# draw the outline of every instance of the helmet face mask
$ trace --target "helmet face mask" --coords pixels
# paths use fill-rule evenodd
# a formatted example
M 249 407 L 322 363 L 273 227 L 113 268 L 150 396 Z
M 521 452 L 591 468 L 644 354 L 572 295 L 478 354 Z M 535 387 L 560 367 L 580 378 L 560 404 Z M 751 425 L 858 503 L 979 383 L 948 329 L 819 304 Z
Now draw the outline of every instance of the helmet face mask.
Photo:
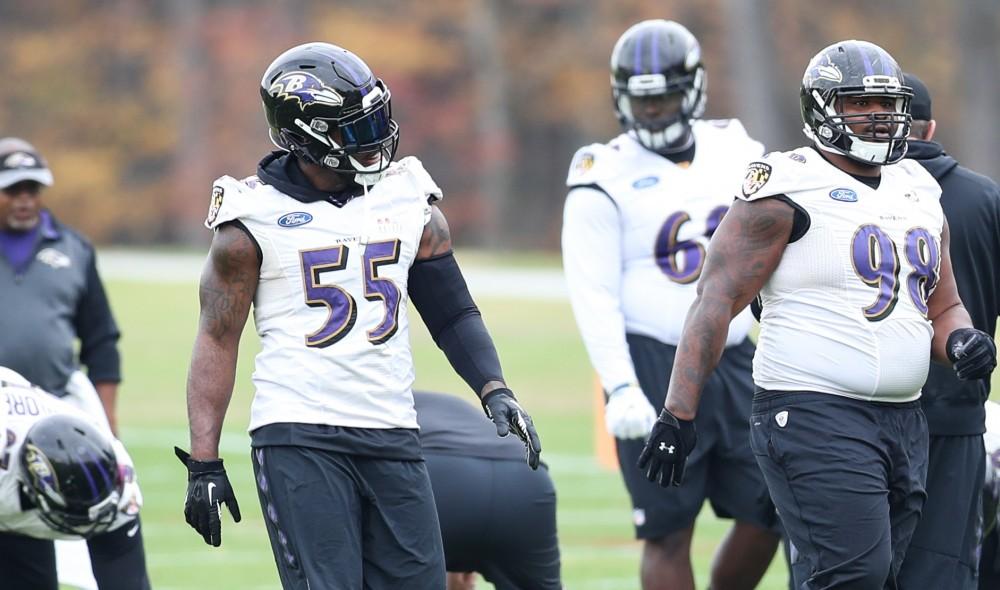
M 390 91 L 383 81 L 376 78 L 362 60 L 347 50 L 326 43 L 310 43 L 287 50 L 269 66 L 262 79 L 260 92 L 272 142 L 279 148 L 291 152 L 307 162 L 346 174 L 355 174 L 360 182 L 367 175 L 376 175 L 389 167 L 398 147 L 399 127 L 392 117 Z
M 24 477 L 21 488 L 37 510 L 39 517 L 52 529 L 67 534 L 88 537 L 107 531 L 115 520 L 123 491 L 124 482 L 109 438 L 81 419 L 63 415 L 52 415 L 41 420 L 28 431 L 20 455 L 20 463 Z
M 617 41 L 611 57 L 611 79 L 613 107 L 624 130 L 633 132 L 641 144 L 648 149 L 661 153 L 678 152 L 689 147 L 693 138 L 690 133 L 691 120 L 702 116 L 706 97 L 706 79 L 698 42 L 688 30 L 676 22 L 661 20 L 647 20 L 632 26 Z
M 902 84 L 902 72 L 891 56 L 878 46 L 862 41 L 845 41 L 826 48 L 812 59 L 803 78 L 800 100 L 805 135 L 820 149 L 845 156 L 861 163 L 877 166 L 896 163 L 906 155 L 906 142 L 912 118 L 908 110 L 913 91 Z M 880 110 L 855 107 L 869 102 L 881 105 Z

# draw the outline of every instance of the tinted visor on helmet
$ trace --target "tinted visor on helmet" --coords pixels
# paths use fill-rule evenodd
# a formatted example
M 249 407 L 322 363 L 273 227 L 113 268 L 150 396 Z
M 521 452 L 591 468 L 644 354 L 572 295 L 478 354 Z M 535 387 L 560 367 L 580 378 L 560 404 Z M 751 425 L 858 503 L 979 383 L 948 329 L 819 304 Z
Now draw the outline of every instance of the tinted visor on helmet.
M 398 127 L 391 117 L 391 106 L 389 90 L 380 82 L 364 97 L 362 108 L 346 116 L 335 118 L 314 118 L 310 125 L 311 131 L 325 134 L 332 149 L 330 153 L 334 155 L 349 155 L 378 151 L 398 136 Z
M 391 136 L 393 123 L 388 102 L 383 102 L 381 105 L 353 121 L 342 122 L 339 126 L 343 144 L 349 152 L 354 151 L 363 152 L 367 146 L 376 147 Z

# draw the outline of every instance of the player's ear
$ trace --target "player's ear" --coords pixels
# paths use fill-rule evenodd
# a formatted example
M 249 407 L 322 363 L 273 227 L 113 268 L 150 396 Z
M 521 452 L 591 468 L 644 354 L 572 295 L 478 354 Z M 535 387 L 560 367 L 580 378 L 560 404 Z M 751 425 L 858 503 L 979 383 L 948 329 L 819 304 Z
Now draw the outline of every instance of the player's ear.
M 932 119 L 928 121 L 927 131 L 923 139 L 927 141 L 931 141 L 936 131 L 936 120 Z

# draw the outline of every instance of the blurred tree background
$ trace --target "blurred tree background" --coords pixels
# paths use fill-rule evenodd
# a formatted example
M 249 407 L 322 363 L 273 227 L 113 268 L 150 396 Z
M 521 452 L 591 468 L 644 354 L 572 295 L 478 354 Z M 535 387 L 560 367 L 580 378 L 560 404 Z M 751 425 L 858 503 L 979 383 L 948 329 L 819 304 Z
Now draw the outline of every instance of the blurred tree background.
M 607 140 L 619 131 L 610 107 L 607 65 L 613 42 L 632 23 L 649 17 L 682 21 L 700 40 L 709 77 L 709 117 L 737 117 L 772 150 L 802 145 L 797 96 L 799 78 L 809 58 L 827 44 L 845 38 L 867 39 L 883 46 L 908 70 L 919 74 L 932 90 L 940 140 L 960 161 L 994 177 L 1000 176 L 1000 141 L 996 117 L 1000 109 L 1000 10 L 997 0 L 957 0 L 944 4 L 930 0 L 844 0 L 834 3 L 794 0 L 606 0 L 337 0 L 0 0 L 0 135 L 18 135 L 34 143 L 49 160 L 57 181 L 45 198 L 58 215 L 100 243 L 204 245 L 211 236 L 201 227 L 213 178 L 225 174 L 241 177 L 254 173 L 257 161 L 270 149 L 256 88 L 265 68 L 282 50 L 305 41 L 323 40 L 344 46 L 359 54 L 392 87 L 395 115 L 402 128 L 400 155 L 417 154 L 445 191 L 443 206 L 459 245 L 502 249 L 557 249 L 566 167 L 580 144 Z

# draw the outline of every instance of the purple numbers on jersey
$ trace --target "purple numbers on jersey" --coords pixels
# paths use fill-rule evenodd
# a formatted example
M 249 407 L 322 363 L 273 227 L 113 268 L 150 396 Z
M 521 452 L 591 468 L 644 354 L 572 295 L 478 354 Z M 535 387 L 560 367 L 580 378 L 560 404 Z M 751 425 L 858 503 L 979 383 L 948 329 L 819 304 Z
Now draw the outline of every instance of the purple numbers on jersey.
M 870 224 L 857 228 L 852 243 L 852 261 L 855 271 L 861 280 L 879 292 L 875 301 L 863 309 L 864 317 L 870 321 L 879 321 L 891 314 L 898 300 L 900 261 L 896 244 L 878 225 Z M 907 276 L 907 290 L 914 305 L 920 313 L 927 316 L 927 301 L 937 281 L 940 261 L 938 244 L 929 231 L 923 228 L 913 228 L 906 233 L 904 255 L 914 270 Z
M 386 341 L 396 333 L 398 312 L 401 295 L 400 291 L 396 285 L 391 279 L 379 277 L 378 270 L 380 266 L 397 263 L 399 258 L 400 240 L 368 244 L 364 256 L 364 295 L 367 300 L 374 301 L 381 299 L 385 305 L 385 314 L 383 319 L 377 327 L 367 332 L 368 338 L 373 344 L 380 344 Z
M 320 276 L 322 272 L 343 270 L 346 266 L 350 250 L 347 246 L 341 245 L 337 247 L 300 251 L 300 261 L 302 270 L 306 305 L 313 307 L 326 307 L 329 311 L 326 322 L 319 329 L 305 337 L 306 346 L 322 348 L 332 345 L 346 336 L 354 326 L 357 318 L 356 299 L 340 286 L 320 282 Z M 400 240 L 367 244 L 363 255 L 364 295 L 368 301 L 382 300 L 385 307 L 385 313 L 378 326 L 368 332 L 368 339 L 373 344 L 383 344 L 396 333 L 401 292 L 391 279 L 378 276 L 378 267 L 398 262 Z
M 345 337 L 355 323 L 357 315 L 356 303 L 353 297 L 338 285 L 320 283 L 321 272 L 341 270 L 346 267 L 349 250 L 347 246 L 342 245 L 337 247 L 303 251 L 300 252 L 300 260 L 303 273 L 306 304 L 312 307 L 327 307 L 329 311 L 327 321 L 316 331 L 306 336 L 306 345 L 310 347 L 327 347 Z
M 696 281 L 700 276 L 706 256 L 705 246 L 701 243 L 693 240 L 677 240 L 681 226 L 692 219 L 687 212 L 679 211 L 668 216 L 657 236 L 654 248 L 654 254 L 657 265 L 670 280 L 684 285 Z M 721 222 L 722 218 L 729 209 L 725 206 L 719 206 L 712 210 L 707 217 L 705 237 L 710 238 Z
M 878 290 L 878 295 L 874 303 L 863 309 L 864 317 L 870 321 L 879 321 L 890 315 L 898 300 L 899 276 L 899 262 L 894 241 L 877 225 L 869 224 L 860 227 L 855 233 L 852 244 L 852 260 L 856 273 L 868 285 Z
M 921 228 L 912 228 L 906 234 L 906 258 L 915 270 L 907 277 L 907 285 L 909 293 L 917 309 L 926 316 L 928 312 L 927 302 L 938 280 L 940 265 L 940 252 L 936 241 L 927 229 Z

